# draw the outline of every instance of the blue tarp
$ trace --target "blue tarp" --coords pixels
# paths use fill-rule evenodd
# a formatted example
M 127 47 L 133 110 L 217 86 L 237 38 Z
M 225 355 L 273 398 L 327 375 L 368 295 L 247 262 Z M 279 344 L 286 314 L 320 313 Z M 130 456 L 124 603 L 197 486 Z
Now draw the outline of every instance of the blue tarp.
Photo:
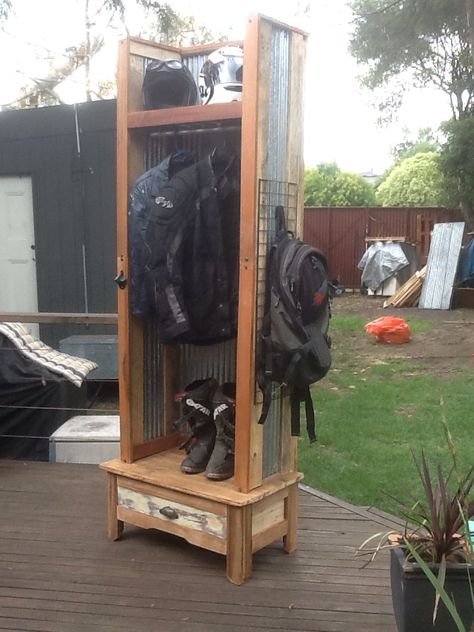
M 474 287 L 474 239 L 472 239 L 462 251 L 458 271 L 458 285 L 465 287 Z

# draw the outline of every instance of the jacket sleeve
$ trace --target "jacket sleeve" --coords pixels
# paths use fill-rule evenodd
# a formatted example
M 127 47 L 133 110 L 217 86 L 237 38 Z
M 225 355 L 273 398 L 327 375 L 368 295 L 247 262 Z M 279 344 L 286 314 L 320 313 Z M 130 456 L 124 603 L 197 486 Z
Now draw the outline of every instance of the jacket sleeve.
M 184 298 L 184 285 L 183 268 L 187 263 L 190 253 L 186 253 L 186 235 L 189 230 L 189 224 L 195 214 L 197 196 L 194 173 L 194 169 L 190 168 L 179 173 L 163 185 L 153 202 L 145 238 L 147 250 L 150 254 L 149 263 L 145 272 L 145 283 L 148 296 L 152 298 L 154 312 L 157 316 L 157 321 L 160 338 L 163 342 L 176 340 L 187 335 L 190 330 L 190 321 Z
M 149 207 L 147 203 L 146 188 L 146 184 L 143 179 L 139 179 L 134 185 L 130 194 L 128 210 L 128 230 L 130 249 L 130 278 L 131 300 L 131 311 L 133 315 L 145 319 L 151 316 L 151 312 L 149 303 L 147 300 L 144 282 L 144 273 L 147 255 L 144 237 L 148 223 Z

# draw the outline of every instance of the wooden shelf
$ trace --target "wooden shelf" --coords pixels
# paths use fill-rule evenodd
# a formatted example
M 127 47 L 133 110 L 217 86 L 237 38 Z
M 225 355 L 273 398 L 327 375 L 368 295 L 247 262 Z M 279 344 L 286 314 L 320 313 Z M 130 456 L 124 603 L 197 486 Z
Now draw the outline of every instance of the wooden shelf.
M 101 467 L 110 473 L 153 485 L 158 488 L 163 487 L 190 495 L 208 499 L 234 506 L 244 506 L 254 503 L 279 490 L 284 489 L 302 479 L 303 475 L 298 472 L 279 473 L 268 477 L 262 485 L 248 493 L 243 493 L 237 490 L 233 478 L 218 482 L 207 479 L 204 474 L 189 475 L 181 472 L 180 464 L 185 455 L 182 451 L 176 449 L 158 453 L 131 463 L 125 463 L 119 459 L 112 460 L 101 464 Z
M 214 121 L 218 122 L 226 120 L 240 119 L 242 115 L 242 102 L 235 101 L 230 103 L 221 103 L 155 110 L 149 110 L 132 112 L 128 114 L 127 121 L 129 129 L 138 129 L 150 127 L 170 126 L 191 123 L 206 123 Z

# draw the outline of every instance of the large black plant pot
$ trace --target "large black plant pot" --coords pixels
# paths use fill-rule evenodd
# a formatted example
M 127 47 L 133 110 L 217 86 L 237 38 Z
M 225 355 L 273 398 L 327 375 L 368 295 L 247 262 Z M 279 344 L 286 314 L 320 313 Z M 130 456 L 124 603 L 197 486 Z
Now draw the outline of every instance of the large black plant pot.
M 398 630 L 400 632 L 457 632 L 457 627 L 449 612 L 442 601 L 440 601 L 437 617 L 434 626 L 432 621 L 435 601 L 435 590 L 418 564 L 407 562 L 404 553 L 401 549 L 395 548 L 391 550 L 391 583 L 393 607 Z M 445 590 L 455 603 L 458 612 L 467 632 L 470 631 L 473 618 L 473 608 L 466 565 L 457 564 L 447 567 Z M 435 565 L 432 569 L 436 577 L 439 569 Z M 474 572 L 471 566 L 471 578 L 474 578 Z

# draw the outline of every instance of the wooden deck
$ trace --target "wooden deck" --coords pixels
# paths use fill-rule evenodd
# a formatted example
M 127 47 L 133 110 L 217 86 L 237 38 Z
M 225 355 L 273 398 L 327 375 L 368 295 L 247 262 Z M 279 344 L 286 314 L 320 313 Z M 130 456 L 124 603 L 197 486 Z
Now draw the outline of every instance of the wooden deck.
M 300 493 L 299 542 L 297 552 L 287 556 L 279 543 L 255 553 L 252 578 L 242 586 L 234 586 L 225 579 L 225 557 L 189 545 L 177 537 L 127 526 L 121 540 L 113 542 L 106 539 L 106 474 L 96 466 L 9 461 L 0 461 L 0 630 L 47 632 L 193 632 L 308 631 L 387 632 L 395 630 L 391 604 L 387 558 L 383 556 L 363 571 L 361 561 L 353 558 L 354 548 L 371 534 L 394 526 L 395 522 L 388 516 L 346 504 L 303 486 Z

